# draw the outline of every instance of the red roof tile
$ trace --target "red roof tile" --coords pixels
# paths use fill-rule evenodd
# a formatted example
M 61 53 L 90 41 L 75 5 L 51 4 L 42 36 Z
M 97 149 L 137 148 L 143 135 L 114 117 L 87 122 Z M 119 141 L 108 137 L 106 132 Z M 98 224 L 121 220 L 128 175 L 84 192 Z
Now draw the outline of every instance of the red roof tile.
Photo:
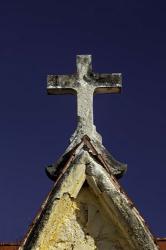
M 0 250 L 18 250 L 19 246 L 20 246 L 20 244 L 12 243 L 0 243 Z
M 166 250 L 166 238 L 161 239 L 163 238 L 159 239 L 157 239 L 157 242 L 160 248 L 158 249 L 162 250 Z

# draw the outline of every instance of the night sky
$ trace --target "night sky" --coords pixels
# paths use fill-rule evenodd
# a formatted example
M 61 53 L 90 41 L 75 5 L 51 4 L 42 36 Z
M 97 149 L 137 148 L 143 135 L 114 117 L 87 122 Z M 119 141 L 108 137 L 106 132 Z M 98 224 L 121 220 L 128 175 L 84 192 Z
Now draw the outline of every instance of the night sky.
M 128 164 L 128 171 L 120 182 L 145 219 L 154 235 L 162 237 L 166 236 L 166 135 L 166 118 L 165 114 L 166 106 L 166 76 L 165 72 L 166 58 L 166 4 L 164 0 L 153 1 L 135 0 L 68 1 L 59 0 L 35 1 L 2 0 L 0 6 L 0 145 L 0 241 L 17 241 L 22 239 L 40 206 L 53 184 L 45 174 L 45 167 L 56 161 L 65 150 L 68 145 L 69 139 L 76 127 L 76 97 L 71 95 L 64 95 L 48 96 L 46 92 L 46 78 L 48 73 L 69 74 L 76 71 L 76 54 L 92 54 L 93 72 L 104 73 L 122 72 L 123 76 L 123 90 L 121 94 L 103 94 L 94 96 L 94 107 L 95 123 L 97 130 L 103 137 L 103 143 L 116 159 Z

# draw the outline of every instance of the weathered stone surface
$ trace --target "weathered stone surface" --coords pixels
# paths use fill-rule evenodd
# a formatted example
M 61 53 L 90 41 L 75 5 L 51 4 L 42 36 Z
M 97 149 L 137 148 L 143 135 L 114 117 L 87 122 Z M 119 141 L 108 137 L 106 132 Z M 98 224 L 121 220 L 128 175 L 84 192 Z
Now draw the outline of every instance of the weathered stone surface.
M 144 221 L 136 209 L 120 187 L 118 183 L 113 176 L 109 176 L 107 172 L 90 156 L 88 152 L 81 149 L 77 154 L 74 162 L 72 162 L 68 170 L 55 186 L 43 207 L 43 211 L 34 224 L 34 226 L 29 233 L 19 250 L 65 250 L 87 250 L 127 250 L 158 250 L 155 244 L 152 236 Z
M 77 128 L 75 132 L 71 138 L 72 147 L 80 142 L 81 138 L 85 135 L 87 135 L 95 141 L 102 142 L 102 138 L 96 131 L 93 120 L 93 95 L 96 93 L 119 93 L 121 89 L 122 83 L 122 78 L 120 73 L 108 74 L 96 74 L 92 72 L 92 68 L 91 57 L 90 55 L 78 55 L 77 58 L 77 73 L 72 75 L 49 75 L 47 81 L 47 90 L 49 94 L 65 94 L 63 93 L 76 94 L 77 96 L 77 122 L 78 120 Z
M 102 207 L 96 196 L 93 194 L 88 186 L 84 186 L 81 190 L 77 198 L 73 199 L 67 194 L 63 194 L 63 195 L 54 208 L 51 213 L 48 221 L 46 225 L 41 233 L 37 243 L 32 249 L 35 250 L 55 250 L 53 249 L 62 250 L 74 250 L 92 250 L 99 249 L 97 250 L 124 249 L 131 249 L 130 245 L 126 242 L 125 238 L 123 238 L 118 229 L 110 220 L 110 219 L 104 211 L 102 211 Z

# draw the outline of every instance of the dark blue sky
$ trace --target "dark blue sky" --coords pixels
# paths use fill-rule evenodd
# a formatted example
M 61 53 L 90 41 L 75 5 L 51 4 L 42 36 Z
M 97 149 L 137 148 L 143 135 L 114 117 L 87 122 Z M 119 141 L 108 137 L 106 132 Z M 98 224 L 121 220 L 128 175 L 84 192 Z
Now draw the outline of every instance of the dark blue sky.
M 123 186 L 146 220 L 155 236 L 166 236 L 166 164 L 165 160 L 166 150 L 166 118 L 165 114 L 166 106 L 166 79 L 165 75 L 166 61 L 166 5 L 164 0 L 154 1 L 135 0 L 71 1 L 56 0 L 38 1 L 22 1 L 2 0 L 0 4 L 0 108 L 0 199 L 0 241 L 14 241 L 22 239 L 28 227 L 53 183 L 45 175 L 44 168 L 56 160 L 64 151 L 68 145 L 68 141 L 76 126 L 76 97 L 68 95 L 60 96 L 46 96 L 46 77 L 48 73 L 66 74 L 75 72 L 75 55 L 80 54 L 93 54 L 93 71 L 102 73 L 121 72 L 123 76 L 123 91 L 121 95 L 97 95 L 94 99 L 95 122 L 98 132 L 102 133 L 104 145 L 117 159 L 128 164 L 128 171 L 122 181 Z

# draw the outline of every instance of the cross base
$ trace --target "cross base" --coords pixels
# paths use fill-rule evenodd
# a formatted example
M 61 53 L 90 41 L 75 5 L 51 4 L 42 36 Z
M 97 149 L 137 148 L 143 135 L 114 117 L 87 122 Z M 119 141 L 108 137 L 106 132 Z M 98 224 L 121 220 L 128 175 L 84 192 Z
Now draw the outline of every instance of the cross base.
M 73 147 L 80 143 L 83 137 L 86 135 L 90 138 L 92 139 L 92 141 L 96 142 L 98 144 L 102 145 L 102 137 L 96 130 L 96 126 L 94 125 L 93 124 L 91 128 L 82 126 L 82 123 L 80 122 L 78 122 L 77 128 L 73 134 L 70 138 L 70 144 L 66 151 L 66 152 L 70 151 Z

